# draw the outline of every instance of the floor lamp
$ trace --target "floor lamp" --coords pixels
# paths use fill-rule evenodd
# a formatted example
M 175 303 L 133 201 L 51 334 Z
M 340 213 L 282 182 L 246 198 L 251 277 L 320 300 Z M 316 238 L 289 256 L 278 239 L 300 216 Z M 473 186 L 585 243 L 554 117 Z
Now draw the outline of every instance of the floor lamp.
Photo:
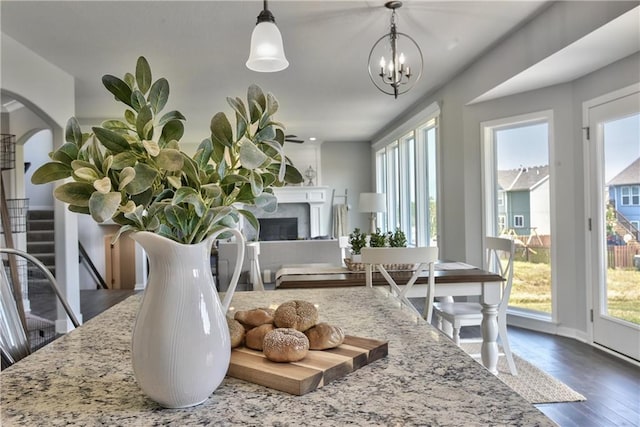
M 359 212 L 366 212 L 370 213 L 370 233 L 375 233 L 377 229 L 376 225 L 376 221 L 377 213 L 381 213 L 386 212 L 386 197 L 385 193 L 360 193 L 359 200 Z

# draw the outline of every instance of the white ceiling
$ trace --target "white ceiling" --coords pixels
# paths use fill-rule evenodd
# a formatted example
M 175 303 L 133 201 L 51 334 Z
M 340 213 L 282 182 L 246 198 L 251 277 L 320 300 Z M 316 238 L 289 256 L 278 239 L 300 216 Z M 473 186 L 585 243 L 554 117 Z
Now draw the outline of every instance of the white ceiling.
M 368 79 L 367 58 L 372 44 L 388 30 L 390 14 L 382 1 L 270 1 L 269 5 L 283 36 L 289 68 L 279 73 L 255 73 L 245 68 L 251 32 L 262 6 L 260 1 L 29 1 L 1 0 L 1 31 L 76 78 L 76 113 L 82 121 L 119 117 L 124 110 L 101 85 L 102 74 L 122 75 L 134 71 L 137 57 L 142 54 L 149 59 L 155 78 L 166 77 L 172 86 L 168 108 L 180 110 L 187 118 L 185 141 L 196 142 L 208 136 L 209 120 L 218 111 L 232 112 L 224 100 L 228 96 L 243 96 L 252 82 L 275 94 L 282 105 L 276 118 L 287 126 L 287 132 L 306 138 L 314 136 L 323 141 L 368 141 L 387 124 L 466 67 L 485 50 L 539 11 L 547 1 L 406 1 L 398 13 L 398 29 L 416 39 L 424 54 L 425 71 L 422 79 L 412 91 L 395 99 L 378 91 Z

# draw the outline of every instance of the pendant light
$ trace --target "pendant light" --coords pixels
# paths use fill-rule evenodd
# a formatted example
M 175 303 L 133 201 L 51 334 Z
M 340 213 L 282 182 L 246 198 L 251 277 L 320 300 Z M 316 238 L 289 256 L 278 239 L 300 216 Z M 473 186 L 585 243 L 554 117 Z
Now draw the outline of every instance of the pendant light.
M 402 1 L 388 1 L 384 6 L 392 11 L 389 32 L 378 39 L 370 51 L 368 63 L 369 76 L 374 85 L 385 94 L 394 95 L 395 98 L 411 89 L 421 77 L 423 66 L 423 58 L 421 50 L 415 40 L 406 34 L 398 31 L 396 21 L 396 10 L 402 6 Z
M 283 70 L 287 68 L 289 63 L 285 57 L 281 33 L 275 23 L 275 19 L 273 15 L 268 9 L 267 0 L 264 0 L 264 8 L 258 16 L 256 26 L 253 31 L 251 38 L 251 45 L 249 58 L 245 65 L 250 69 L 257 72 L 275 72 Z

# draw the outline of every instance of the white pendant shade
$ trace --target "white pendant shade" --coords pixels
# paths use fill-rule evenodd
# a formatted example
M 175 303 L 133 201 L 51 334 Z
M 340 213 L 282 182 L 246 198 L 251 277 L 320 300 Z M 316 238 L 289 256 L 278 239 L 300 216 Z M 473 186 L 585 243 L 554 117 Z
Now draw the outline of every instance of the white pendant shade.
M 262 72 L 275 72 L 283 70 L 287 68 L 289 64 L 285 56 L 284 51 L 282 37 L 278 28 L 273 22 L 261 22 L 256 25 L 253 31 L 251 39 L 251 45 L 249 58 L 246 63 L 246 66 L 253 71 Z

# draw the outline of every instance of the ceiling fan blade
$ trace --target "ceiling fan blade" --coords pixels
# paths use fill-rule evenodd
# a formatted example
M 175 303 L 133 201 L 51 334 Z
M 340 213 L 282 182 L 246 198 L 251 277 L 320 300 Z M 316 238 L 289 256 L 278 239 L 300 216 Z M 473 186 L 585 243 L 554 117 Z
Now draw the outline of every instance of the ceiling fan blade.
M 297 135 L 289 134 L 287 135 L 285 135 L 285 141 L 296 143 L 302 143 L 305 141 L 302 139 L 298 139 Z

